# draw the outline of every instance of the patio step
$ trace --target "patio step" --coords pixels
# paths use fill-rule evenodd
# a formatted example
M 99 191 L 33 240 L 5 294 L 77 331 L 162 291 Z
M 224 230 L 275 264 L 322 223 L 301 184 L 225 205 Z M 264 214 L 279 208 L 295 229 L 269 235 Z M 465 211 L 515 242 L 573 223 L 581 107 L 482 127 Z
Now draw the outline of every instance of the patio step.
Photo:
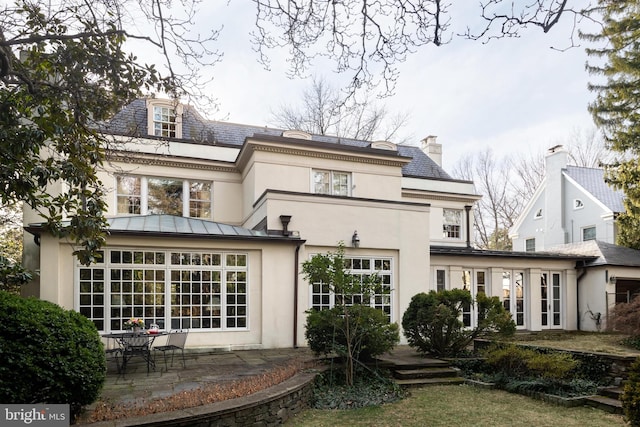
M 597 408 L 610 413 L 619 414 L 623 414 L 622 402 L 619 399 L 598 395 L 586 398 L 585 403 L 589 406 Z
M 378 366 L 387 368 L 391 371 L 395 382 L 402 387 L 417 387 L 433 385 L 450 384 L 459 384 L 464 382 L 464 379 L 459 376 L 459 370 L 450 366 L 449 362 L 442 360 L 425 357 L 412 350 L 405 349 L 404 351 L 398 351 L 378 357 Z
M 427 386 L 440 385 L 447 385 L 460 384 L 464 383 L 464 379 L 460 377 L 439 377 L 435 378 L 426 378 L 404 379 L 395 379 L 396 384 L 402 387 L 406 388 Z
M 438 367 L 434 368 L 430 367 L 406 370 L 404 369 L 394 369 L 394 378 L 401 380 L 428 379 L 458 377 L 458 372 L 456 369 L 448 367 Z
M 598 395 L 604 396 L 619 400 L 619 399 L 623 392 L 624 391 L 622 387 L 600 387 L 598 390 Z

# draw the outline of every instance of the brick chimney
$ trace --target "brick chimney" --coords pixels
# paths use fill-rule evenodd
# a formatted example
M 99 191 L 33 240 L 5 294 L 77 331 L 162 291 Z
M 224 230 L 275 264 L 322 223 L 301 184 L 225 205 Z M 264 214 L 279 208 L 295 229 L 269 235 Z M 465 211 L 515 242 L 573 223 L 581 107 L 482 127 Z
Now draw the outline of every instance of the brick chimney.
M 421 140 L 421 147 L 422 151 L 430 157 L 438 166 L 442 167 L 442 145 L 436 142 L 437 136 L 430 135 Z

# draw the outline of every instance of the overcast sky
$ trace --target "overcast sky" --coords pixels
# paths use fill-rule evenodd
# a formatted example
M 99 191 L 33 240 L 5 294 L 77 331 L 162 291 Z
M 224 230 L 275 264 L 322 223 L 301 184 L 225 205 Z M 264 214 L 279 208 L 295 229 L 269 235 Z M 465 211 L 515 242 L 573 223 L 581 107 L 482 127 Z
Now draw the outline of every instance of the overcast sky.
M 384 99 L 390 112 L 409 112 L 410 120 L 404 132 L 416 144 L 427 135 L 436 135 L 443 146 L 444 168 L 450 171 L 460 155 L 490 147 L 497 152 L 534 152 L 566 141 L 576 129 L 586 130 L 594 127 L 586 105 L 594 98 L 587 88 L 589 77 L 584 68 L 587 57 L 582 46 L 561 53 L 550 46 L 567 47 L 570 33 L 566 25 L 555 27 L 548 35 L 532 28 L 519 39 L 497 40 L 488 44 L 456 38 L 442 47 L 424 46 L 401 66 L 395 97 Z M 260 125 L 272 125 L 270 113 L 282 104 L 298 101 L 304 89 L 309 87 L 309 81 L 292 80 L 286 77 L 286 64 L 282 54 L 274 51 L 272 71 L 265 71 L 257 61 L 257 54 L 251 50 L 249 32 L 253 29 L 255 5 L 235 0 L 228 5 L 222 2 L 203 4 L 202 22 L 224 23 L 225 27 L 217 45 L 224 53 L 223 61 L 215 66 L 209 92 L 218 99 L 220 111 L 211 119 L 225 118 L 233 122 Z M 316 67 L 310 73 L 338 82 L 330 67 Z

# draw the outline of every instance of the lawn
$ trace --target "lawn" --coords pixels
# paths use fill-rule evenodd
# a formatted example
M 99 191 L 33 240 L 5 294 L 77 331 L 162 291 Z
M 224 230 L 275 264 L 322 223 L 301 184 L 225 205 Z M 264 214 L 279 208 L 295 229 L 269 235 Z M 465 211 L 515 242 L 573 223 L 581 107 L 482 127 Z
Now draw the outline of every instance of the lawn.
M 289 426 L 325 426 L 329 427 L 340 426 L 445 426 L 449 427 L 454 426 L 534 426 L 538 427 L 551 426 L 575 427 L 622 426 L 626 425 L 621 416 L 609 414 L 600 410 L 586 407 L 565 408 L 500 390 L 487 390 L 465 385 L 454 385 L 450 386 L 433 386 L 412 390 L 410 397 L 398 402 L 381 406 L 352 410 L 307 410 L 285 424 Z
M 622 334 L 603 332 L 599 333 L 575 331 L 552 331 L 550 332 L 541 332 L 516 334 L 514 341 L 524 344 L 568 350 L 573 350 L 598 353 L 605 353 L 623 356 L 640 356 L 640 351 L 622 345 L 621 341 L 628 336 Z
M 377 407 L 341 411 L 331 410 L 307 410 L 288 422 L 289 426 L 399 426 L 537 426 L 626 426 L 622 416 L 609 414 L 597 409 L 586 407 L 567 408 L 550 404 L 527 397 L 500 390 L 486 390 L 464 385 L 462 386 L 435 386 L 412 390 L 410 397 L 398 402 Z M 640 356 L 640 352 L 620 344 L 626 336 L 612 333 L 567 332 L 554 331 L 546 332 L 518 334 L 514 340 L 520 343 L 560 349 L 613 354 L 627 356 Z

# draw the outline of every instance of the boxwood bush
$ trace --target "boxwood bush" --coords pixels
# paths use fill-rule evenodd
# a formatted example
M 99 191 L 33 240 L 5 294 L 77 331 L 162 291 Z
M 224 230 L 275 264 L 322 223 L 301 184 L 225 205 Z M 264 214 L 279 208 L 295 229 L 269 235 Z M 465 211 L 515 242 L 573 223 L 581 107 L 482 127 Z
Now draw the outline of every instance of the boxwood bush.
M 0 290 L 0 379 L 0 403 L 49 403 L 70 404 L 72 416 L 78 414 L 82 405 L 89 404 L 96 400 L 103 385 L 106 373 L 106 363 L 103 345 L 93 323 L 75 311 L 67 310 L 49 302 L 31 298 L 23 298 Z

